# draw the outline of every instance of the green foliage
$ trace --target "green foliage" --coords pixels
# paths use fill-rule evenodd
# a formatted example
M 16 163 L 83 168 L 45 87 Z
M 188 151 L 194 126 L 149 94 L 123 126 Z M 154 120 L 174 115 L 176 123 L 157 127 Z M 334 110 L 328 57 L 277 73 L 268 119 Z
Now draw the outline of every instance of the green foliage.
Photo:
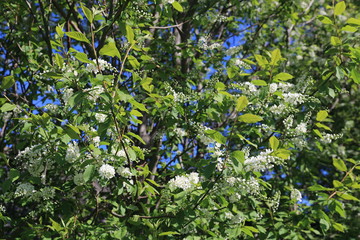
M 359 230 L 359 203 L 360 137 L 359 120 L 360 47 L 358 37 L 360 26 L 359 4 L 355 1 L 218 1 L 212 0 L 102 1 L 1 1 L 0 48 L 1 89 L 0 114 L 0 235 L 10 239 L 324 239 L 357 239 Z

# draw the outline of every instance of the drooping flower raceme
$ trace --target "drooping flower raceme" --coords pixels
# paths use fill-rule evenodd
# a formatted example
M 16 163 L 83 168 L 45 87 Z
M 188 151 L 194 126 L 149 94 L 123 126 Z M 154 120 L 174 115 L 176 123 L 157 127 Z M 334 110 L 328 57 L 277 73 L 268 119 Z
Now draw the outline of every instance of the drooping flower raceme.
M 295 201 L 297 202 L 301 202 L 302 200 L 302 196 L 301 192 L 297 189 L 293 188 L 291 191 L 290 198 Z
M 199 177 L 198 173 L 194 172 L 190 173 L 183 176 L 177 176 L 169 181 L 169 185 L 170 189 L 173 189 L 180 188 L 186 191 L 187 190 L 192 189 L 195 185 L 199 183 Z
M 68 147 L 67 150 L 66 154 L 65 159 L 67 162 L 72 163 L 80 156 L 80 152 L 77 142 L 71 142 Z
M 115 175 L 115 171 L 114 167 L 108 164 L 104 164 L 100 167 L 99 171 L 99 175 L 104 178 L 109 179 L 113 178 Z

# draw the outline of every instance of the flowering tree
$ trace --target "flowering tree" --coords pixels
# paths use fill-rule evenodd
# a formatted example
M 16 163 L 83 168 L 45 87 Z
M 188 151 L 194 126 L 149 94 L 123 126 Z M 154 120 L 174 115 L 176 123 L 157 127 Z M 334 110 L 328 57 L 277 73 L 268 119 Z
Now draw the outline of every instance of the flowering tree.
M 2 1 L 1 32 L 2 83 L 1 112 L 1 180 L 0 213 L 1 235 L 11 238 L 58 239 L 239 239 L 295 239 L 336 238 L 345 233 L 355 239 L 358 233 L 358 203 L 359 137 L 358 118 L 360 71 L 360 49 L 358 40 L 360 23 L 357 1 L 227 1 L 204 0 L 164 1 L 40 1 Z

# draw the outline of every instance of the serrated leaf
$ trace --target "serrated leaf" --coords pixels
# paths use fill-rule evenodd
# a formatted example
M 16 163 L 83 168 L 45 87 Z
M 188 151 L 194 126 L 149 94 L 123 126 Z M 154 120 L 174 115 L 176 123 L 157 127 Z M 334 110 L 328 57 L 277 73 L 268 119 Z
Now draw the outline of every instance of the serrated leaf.
M 184 11 L 182 6 L 179 2 L 175 1 L 172 3 L 172 5 L 177 11 L 182 12 Z
M 353 25 L 357 25 L 360 26 L 360 19 L 353 18 L 349 18 L 346 23 Z
M 274 76 L 274 80 L 276 81 L 280 80 L 281 81 L 286 81 L 291 79 L 294 78 L 291 74 L 283 72 L 281 73 L 280 73 Z
M 130 55 L 128 56 L 128 60 L 130 64 L 134 69 L 138 69 L 140 66 L 140 64 L 134 56 Z
M 1 85 L 1 88 L 5 90 L 6 89 L 10 88 L 11 87 L 15 84 L 14 76 L 10 75 L 11 76 L 7 76 L 3 77 Z
M 131 26 L 127 25 L 126 26 L 126 37 L 128 41 L 130 44 L 134 44 L 135 43 L 134 38 L 134 32 Z
M 356 32 L 358 28 L 348 25 L 347 25 L 343 27 L 342 26 L 341 31 L 352 32 Z
M 246 96 L 242 96 L 237 99 L 236 108 L 235 106 L 236 111 L 241 111 L 246 108 L 249 102 L 248 101 L 248 100 Z
M 342 2 L 338 2 L 335 6 L 334 10 L 334 14 L 335 16 L 340 15 L 345 11 L 346 7 L 346 5 L 344 1 L 340 1 Z
M 81 62 L 94 64 L 94 62 L 88 59 L 88 56 L 84 53 L 80 52 L 76 52 L 75 57 L 77 60 L 81 61 Z
M 86 182 L 88 182 L 91 178 L 95 170 L 95 166 L 93 165 L 87 165 L 83 174 L 83 180 Z
M 319 15 L 321 16 L 318 16 L 318 18 L 322 23 L 327 24 L 333 24 L 332 20 L 328 17 L 323 15 Z
M 226 143 L 226 137 L 225 137 L 219 132 L 215 130 L 210 130 L 212 129 L 208 130 L 207 130 L 204 132 L 206 135 L 214 140 L 219 143 L 224 144 Z
M 246 114 L 239 116 L 238 120 L 242 122 L 249 123 L 256 123 L 263 120 L 263 118 L 257 115 L 249 114 Z
M 101 48 L 99 52 L 102 55 L 107 55 L 105 56 L 115 57 L 115 56 L 119 58 L 119 59 L 121 58 L 120 53 L 117 48 L 115 42 L 110 42 L 108 43 Z
M 260 66 L 264 68 L 265 68 L 267 64 L 269 64 L 268 60 L 264 57 L 260 55 L 255 54 L 254 56 L 256 60 L 259 65 Z
M 275 64 L 276 66 L 278 62 L 281 58 L 281 53 L 279 49 L 276 49 L 272 51 L 271 54 L 271 60 L 270 64 L 274 66 Z
M 320 123 L 316 123 L 315 125 L 319 128 L 322 128 L 326 130 L 331 131 L 331 128 L 325 125 Z
M 94 16 L 91 10 L 86 7 L 87 6 L 82 5 L 81 7 L 83 11 L 85 16 L 88 20 L 91 24 L 92 23 L 94 19 Z
M 316 118 L 316 120 L 321 122 L 322 121 L 323 121 L 327 118 L 328 114 L 328 112 L 324 110 L 322 110 L 318 112 Z
M 138 135 L 132 132 L 128 132 L 127 135 L 129 135 L 135 138 L 143 144 L 146 145 L 145 141 Z
M 330 43 L 334 46 L 342 45 L 340 44 L 342 43 L 341 39 L 335 36 L 331 36 L 330 41 Z
M 347 167 L 343 160 L 337 158 L 333 158 L 333 164 L 335 167 L 336 168 L 341 171 L 345 171 L 343 172 L 347 171 Z
M 274 151 L 278 149 L 279 144 L 279 140 L 274 136 L 272 136 L 269 140 L 271 149 L 275 150 Z
M 267 85 L 266 81 L 262 80 L 252 80 L 251 83 L 257 86 L 267 86 Z
M 317 129 L 313 129 L 313 132 L 322 139 L 323 137 L 319 130 Z
M 90 44 L 90 42 L 86 37 L 85 35 L 79 32 L 65 32 L 67 36 L 71 38 L 81 42 L 85 42 Z
M 6 103 L 1 107 L 1 111 L 4 112 L 11 111 L 16 108 L 16 105 L 8 103 Z
M 339 192 L 335 193 L 341 198 L 347 200 L 360 201 L 359 199 L 354 196 L 347 193 Z

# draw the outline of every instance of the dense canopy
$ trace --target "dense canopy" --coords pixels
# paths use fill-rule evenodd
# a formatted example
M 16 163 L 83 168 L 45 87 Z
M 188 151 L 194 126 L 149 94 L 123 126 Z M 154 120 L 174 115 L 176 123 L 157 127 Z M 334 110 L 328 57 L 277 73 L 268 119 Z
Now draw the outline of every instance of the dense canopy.
M 1 81 L 0 114 L 0 235 L 7 239 L 341 239 L 358 239 L 360 230 L 359 198 L 360 142 L 360 5 L 359 1 L 289 0 L 117 0 L 101 1 L 43 0 L 25 1 L 0 0 L 0 77 Z

